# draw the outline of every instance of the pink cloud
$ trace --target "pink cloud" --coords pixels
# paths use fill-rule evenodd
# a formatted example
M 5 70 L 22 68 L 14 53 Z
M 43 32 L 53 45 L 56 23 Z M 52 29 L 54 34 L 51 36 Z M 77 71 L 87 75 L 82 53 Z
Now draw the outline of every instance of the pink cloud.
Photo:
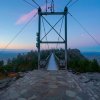
M 33 16 L 37 13 L 37 9 L 33 9 L 32 11 L 22 16 L 17 20 L 16 25 L 22 24 L 30 20 L 32 17 Z
M 36 14 L 38 10 L 37 9 L 33 9 L 32 11 L 26 14 L 21 16 L 16 22 L 16 25 L 22 24 L 28 22 L 34 15 L 35 17 L 35 13 Z M 46 6 L 43 6 L 41 7 L 43 11 L 46 9 Z

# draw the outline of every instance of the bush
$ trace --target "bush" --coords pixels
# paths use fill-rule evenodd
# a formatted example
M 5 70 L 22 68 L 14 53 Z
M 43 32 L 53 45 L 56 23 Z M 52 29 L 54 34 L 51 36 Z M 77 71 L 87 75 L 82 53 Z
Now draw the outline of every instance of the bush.
M 83 56 L 80 52 L 79 50 L 75 49 L 69 49 L 68 52 L 68 65 L 67 65 L 69 70 L 70 69 L 71 69 L 77 72 L 82 72 L 80 73 L 87 72 L 100 72 L 100 67 L 96 59 L 95 59 L 92 61 L 90 61 Z M 64 59 L 65 57 L 64 58 L 65 53 L 64 55 L 64 50 L 60 49 L 62 50 L 55 50 L 55 52 L 56 56 L 60 59 Z
M 1 68 L 0 67 L 0 71 L 4 72 L 8 71 L 6 72 L 19 72 L 23 71 L 21 72 L 33 70 L 38 68 L 38 52 L 36 51 L 31 51 L 26 54 L 18 54 L 18 56 L 17 57 L 12 59 L 13 60 L 9 59 L 8 58 L 7 64 L 8 65 L 6 65 Z M 41 53 L 41 59 L 45 59 L 49 56 L 50 52 L 50 50 L 44 50 L 46 51 L 42 50 Z

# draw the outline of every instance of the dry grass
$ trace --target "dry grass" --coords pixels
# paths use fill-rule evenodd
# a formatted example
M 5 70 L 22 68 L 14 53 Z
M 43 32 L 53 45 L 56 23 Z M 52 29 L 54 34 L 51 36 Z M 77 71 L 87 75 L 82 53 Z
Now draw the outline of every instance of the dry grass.
M 13 77 L 17 77 L 18 75 L 18 73 L 12 72 L 10 73 L 8 73 L 8 77 L 13 78 Z
M 0 73 L 0 80 L 5 79 L 7 76 L 2 73 Z
M 12 72 L 8 73 L 7 77 L 5 74 L 1 73 L 0 74 L 0 80 L 4 79 L 8 77 L 13 78 L 18 76 L 18 73 L 17 73 Z

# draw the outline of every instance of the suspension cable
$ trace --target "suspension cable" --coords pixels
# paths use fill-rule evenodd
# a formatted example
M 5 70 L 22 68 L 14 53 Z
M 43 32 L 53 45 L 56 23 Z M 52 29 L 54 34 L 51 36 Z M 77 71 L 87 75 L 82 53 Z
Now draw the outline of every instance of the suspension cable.
M 64 18 L 62 20 L 60 29 L 59 34 L 61 34 L 62 30 L 62 29 Z M 59 38 L 60 38 L 58 35 L 58 40 L 59 42 Z M 56 50 L 58 46 L 58 42 L 56 48 Z
M 23 0 L 23 1 L 32 7 L 34 7 L 31 3 L 25 0 Z
M 47 35 L 51 32 L 52 28 L 47 32 L 47 34 L 41 39 L 42 41 L 45 37 Z M 62 16 L 53 27 L 55 27 L 60 21 L 64 16 Z
M 3 49 L 1 52 L 1 53 L 5 51 L 13 41 L 17 38 L 28 25 L 30 22 L 31 24 L 31 22 L 36 15 L 34 15 L 22 28 L 20 30 L 8 43 Z
M 80 26 L 91 38 L 95 41 L 95 43 L 99 45 L 100 47 L 100 44 L 93 35 L 90 34 L 87 30 L 76 18 L 70 13 L 69 14 Z
M 44 32 L 46 36 L 46 41 L 48 41 L 46 33 L 46 28 L 45 27 L 43 18 L 42 17 L 42 21 Z M 49 50 L 49 44 L 47 42 L 48 48 Z
M 44 16 L 42 16 L 44 20 L 48 23 L 55 32 L 63 39 L 61 40 L 64 40 L 61 35 L 59 35 L 59 32 L 50 24 Z M 62 19 L 64 16 L 61 18 Z M 57 22 L 58 23 L 60 20 Z M 47 35 L 47 34 L 46 33 L 46 35 Z
M 68 6 L 72 1 L 73 0 L 68 0 L 70 1 L 65 5 Z
M 32 0 L 39 8 L 40 6 L 35 0 Z

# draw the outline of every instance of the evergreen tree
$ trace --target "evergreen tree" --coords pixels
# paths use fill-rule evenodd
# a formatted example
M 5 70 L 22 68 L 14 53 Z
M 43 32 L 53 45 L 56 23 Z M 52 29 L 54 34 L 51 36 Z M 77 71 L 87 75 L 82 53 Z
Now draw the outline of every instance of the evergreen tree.
M 0 66 L 1 68 L 4 64 L 4 61 L 2 59 L 0 62 Z

